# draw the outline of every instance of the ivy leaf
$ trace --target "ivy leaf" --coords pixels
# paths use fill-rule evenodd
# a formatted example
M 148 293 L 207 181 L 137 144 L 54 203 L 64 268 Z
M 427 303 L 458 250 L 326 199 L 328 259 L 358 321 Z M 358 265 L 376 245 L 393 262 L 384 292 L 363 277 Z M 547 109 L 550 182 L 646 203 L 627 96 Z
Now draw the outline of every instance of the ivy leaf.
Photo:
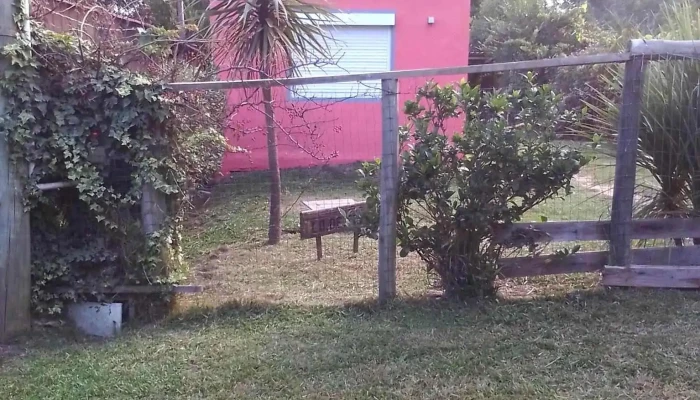
M 36 108 L 41 112 L 42 116 L 46 116 L 47 112 L 47 103 L 43 102 L 39 102 L 41 103 L 37 103 Z
M 119 86 L 116 89 L 117 94 L 122 97 L 126 97 L 132 93 L 132 87 L 126 84 L 123 84 Z
M 138 282 L 171 282 L 175 276 L 167 275 L 179 261 L 177 234 L 183 211 L 175 205 L 161 230 L 155 235 L 144 237 L 133 230 L 141 187 L 146 178 L 162 192 L 178 200 L 194 187 L 220 171 L 220 162 L 227 148 L 226 139 L 216 130 L 203 130 L 202 125 L 183 119 L 175 122 L 172 118 L 177 102 L 164 93 L 163 85 L 154 83 L 150 78 L 111 64 L 119 56 L 100 49 L 99 55 L 87 47 L 77 48 L 78 40 L 70 34 L 57 34 L 38 27 L 32 30 L 32 47 L 27 43 L 15 43 L 2 50 L 12 64 L 1 73 L 0 88 L 9 97 L 0 124 L 0 136 L 12 144 L 14 161 L 23 160 L 33 165 L 33 173 L 26 177 L 25 209 L 42 218 L 32 226 L 33 246 L 33 279 L 32 298 L 35 309 L 41 312 L 61 312 L 62 301 L 76 297 L 74 293 L 58 295 L 50 290 L 53 285 L 85 287 L 96 281 L 100 287 Z M 76 190 L 43 192 L 36 189 L 36 184 L 43 180 L 69 180 L 77 183 Z M 96 145 L 106 150 L 111 163 L 101 164 L 89 158 Z M 124 251 L 121 244 L 134 244 L 135 251 Z M 164 135 L 152 137 L 155 128 Z M 207 98 L 195 93 L 197 102 Z M 78 194 L 64 197 L 65 193 Z
M 21 122 L 22 124 L 26 124 L 30 121 L 34 121 L 35 119 L 34 115 L 31 112 L 27 111 L 22 111 L 18 116 L 18 118 Z

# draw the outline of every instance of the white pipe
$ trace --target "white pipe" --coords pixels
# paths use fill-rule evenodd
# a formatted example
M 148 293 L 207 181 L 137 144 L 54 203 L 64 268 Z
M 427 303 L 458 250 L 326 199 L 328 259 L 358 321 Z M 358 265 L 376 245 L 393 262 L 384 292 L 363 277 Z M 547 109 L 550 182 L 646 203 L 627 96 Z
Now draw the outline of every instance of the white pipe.
M 58 189 L 63 188 L 73 187 L 77 186 L 77 183 L 73 182 L 54 182 L 50 183 L 43 183 L 37 184 L 37 188 L 40 190 L 45 191 Z

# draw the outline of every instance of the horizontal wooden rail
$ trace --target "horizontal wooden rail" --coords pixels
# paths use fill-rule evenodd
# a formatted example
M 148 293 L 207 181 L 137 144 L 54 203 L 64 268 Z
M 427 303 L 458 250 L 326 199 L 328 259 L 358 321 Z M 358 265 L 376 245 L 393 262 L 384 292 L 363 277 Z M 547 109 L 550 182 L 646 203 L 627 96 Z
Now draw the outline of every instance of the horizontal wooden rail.
M 635 39 L 630 42 L 629 52 L 632 56 L 649 56 L 653 59 L 678 57 L 685 58 L 700 58 L 700 40 L 677 40 L 639 39 Z
M 634 220 L 631 223 L 631 239 L 655 239 L 678 238 L 691 238 L 700 237 L 700 218 L 669 218 L 665 219 L 656 219 Z
M 617 267 L 605 266 L 603 273 L 602 285 L 606 286 L 629 287 L 666 288 L 687 289 L 696 289 L 700 288 L 700 268 L 696 266 L 694 267 L 680 266 L 675 265 L 671 266 L 645 265 L 634 265 L 627 267 Z
M 565 257 L 561 257 L 553 255 L 549 255 L 534 257 L 527 257 L 507 258 L 499 260 L 500 268 L 500 275 L 504 278 L 509 278 L 539 276 L 601 271 L 608 262 L 609 255 L 608 251 L 602 251 L 598 252 L 590 252 L 578 253 Z
M 76 187 L 78 183 L 74 182 L 66 181 L 64 182 L 41 183 L 37 184 L 37 188 L 42 191 L 56 190 L 57 189 L 63 188 Z
M 55 288 L 52 292 L 57 293 L 74 293 L 89 294 L 93 293 L 100 294 L 143 294 L 166 293 L 180 293 L 184 294 L 189 293 L 200 293 L 204 291 L 204 287 L 197 285 L 122 285 L 118 286 L 105 288 L 88 288 L 82 287 L 76 288 L 62 287 Z
M 312 77 L 304 77 L 277 79 L 192 82 L 180 82 L 169 84 L 170 88 L 181 91 L 196 90 L 221 90 L 243 88 L 253 88 L 302 85 L 388 79 L 394 79 L 414 77 L 426 77 L 450 75 L 461 75 L 512 71 L 535 70 L 545 68 L 612 63 L 620 63 L 628 61 L 633 57 L 641 57 L 647 59 L 655 59 L 679 57 L 692 58 L 700 58 L 700 40 L 676 41 L 637 39 L 630 42 L 629 52 L 622 53 L 610 53 L 553 58 L 547 59 L 453 67 L 380 72 L 360 74 L 352 74 Z
M 549 241 L 554 242 L 605 240 L 609 237 L 609 231 L 610 221 L 565 221 L 563 222 L 521 223 L 514 224 L 506 228 L 502 227 L 496 228 L 496 241 L 501 242 L 507 242 L 511 241 L 516 242 L 524 240 L 526 237 L 530 237 L 536 242 L 545 242 Z
M 531 257 L 505 258 L 500 261 L 501 277 L 508 278 L 549 275 L 601 271 L 608 264 L 609 252 L 604 250 L 597 252 L 585 252 L 563 257 L 554 255 Z M 648 265 L 670 265 L 687 266 L 700 265 L 700 246 L 690 246 L 686 247 L 667 247 L 632 249 L 632 263 Z
M 522 240 L 529 235 L 537 242 L 556 242 L 609 240 L 610 221 L 575 221 L 532 223 L 517 223 L 496 232 L 496 240 L 504 242 Z M 700 218 L 654 219 L 632 220 L 631 225 L 631 231 L 632 239 L 692 238 L 700 237 Z
M 220 90 L 244 88 L 256 88 L 282 86 L 288 86 L 373 80 L 419 77 L 427 77 L 451 75 L 461 75 L 512 71 L 535 70 L 545 68 L 627 62 L 630 58 L 630 53 L 606 53 L 602 54 L 575 56 L 514 62 L 440 68 L 406 70 L 382 72 L 311 77 L 301 77 L 276 79 L 220 81 L 198 82 L 182 82 L 172 83 L 168 85 L 171 89 L 179 91 L 204 90 Z

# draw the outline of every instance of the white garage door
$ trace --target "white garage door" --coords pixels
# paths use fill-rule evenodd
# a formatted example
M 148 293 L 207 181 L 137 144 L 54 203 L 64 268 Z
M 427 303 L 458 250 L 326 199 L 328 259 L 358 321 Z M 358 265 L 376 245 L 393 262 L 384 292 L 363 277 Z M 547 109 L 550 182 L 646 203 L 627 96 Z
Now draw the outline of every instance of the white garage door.
M 327 40 L 331 59 L 326 61 L 320 60 L 319 65 L 308 65 L 298 69 L 298 76 L 304 77 L 381 72 L 391 70 L 393 14 L 390 19 L 382 19 L 384 25 L 348 25 L 328 27 L 328 34 L 331 38 Z M 357 82 L 347 82 L 298 86 L 292 88 L 292 97 L 297 98 L 354 99 L 381 98 L 381 84 L 379 80 Z M 362 23 L 369 23 L 366 17 L 358 20 Z

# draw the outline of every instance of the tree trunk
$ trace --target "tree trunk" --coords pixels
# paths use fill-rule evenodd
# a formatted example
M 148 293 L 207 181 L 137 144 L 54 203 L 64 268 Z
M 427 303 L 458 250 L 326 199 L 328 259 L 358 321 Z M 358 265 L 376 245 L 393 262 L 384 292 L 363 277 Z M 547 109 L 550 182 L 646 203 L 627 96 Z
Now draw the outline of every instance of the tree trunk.
M 185 21 L 184 0 L 178 0 L 177 3 L 177 21 L 178 25 L 181 29 L 184 28 L 185 22 Z
M 693 207 L 690 217 L 692 218 L 696 218 L 700 211 L 700 179 L 697 175 L 698 168 L 696 166 L 693 172 L 693 176 L 691 180 L 691 203 Z M 697 246 L 700 245 L 700 238 L 693 238 L 693 245 Z M 695 156 L 691 159 L 697 160 L 697 156 Z
M 263 97 L 267 134 L 267 140 L 268 160 L 270 176 L 269 221 L 268 240 L 268 244 L 273 245 L 278 244 L 281 239 L 281 179 L 278 156 L 278 146 L 274 123 L 274 112 L 272 102 L 272 97 L 271 88 L 263 88 Z
M 0 344 L 30 330 L 31 324 L 30 304 L 31 300 L 31 235 L 29 213 L 25 211 L 23 193 L 24 181 L 29 175 L 26 163 L 14 163 L 11 158 L 11 151 L 4 137 L 0 141 Z M 19 27 L 24 38 L 29 38 L 29 0 L 0 0 L 0 48 L 15 43 L 18 25 L 12 16 L 20 14 L 24 16 L 24 23 Z M 0 76 L 4 76 L 10 60 L 0 53 Z M 6 111 L 7 99 L 0 92 L 0 116 Z

